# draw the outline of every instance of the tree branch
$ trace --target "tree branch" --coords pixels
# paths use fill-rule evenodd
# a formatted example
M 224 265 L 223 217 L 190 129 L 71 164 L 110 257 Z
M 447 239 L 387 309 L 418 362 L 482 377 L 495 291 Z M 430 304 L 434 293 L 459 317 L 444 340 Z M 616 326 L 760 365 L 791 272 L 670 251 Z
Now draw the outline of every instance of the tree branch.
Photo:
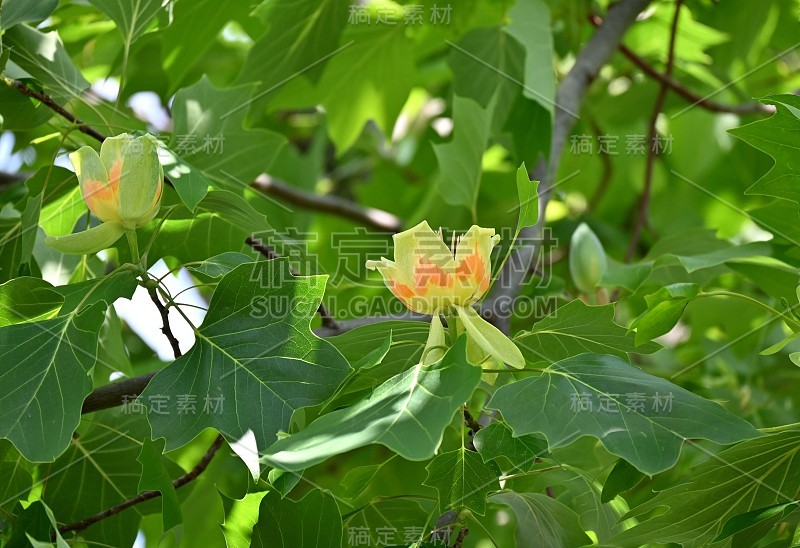
M 499 315 L 495 308 L 497 304 L 516 297 L 526 274 L 538 254 L 543 233 L 544 214 L 552 192 L 552 187 L 565 146 L 589 87 L 602 67 L 609 61 L 621 42 L 622 37 L 635 20 L 638 14 L 646 8 L 651 0 L 623 0 L 611 6 L 605 20 L 578 54 L 572 68 L 559 85 L 556 95 L 556 101 L 549 159 L 546 164 L 542 160 L 534 170 L 534 177 L 541 181 L 539 188 L 539 221 L 536 226 L 523 229 L 521 237 L 534 243 L 521 246 L 508 261 L 490 296 L 484 304 L 483 311 L 500 329 L 508 334 L 511 318 Z
M 692 91 L 673 78 L 671 74 L 661 73 L 640 56 L 623 44 L 619 44 L 619 51 L 643 72 L 650 77 L 666 85 L 679 96 L 693 104 L 713 112 L 741 114 L 766 114 L 774 112 L 769 106 L 756 102 L 746 103 L 739 105 L 729 105 L 713 101 Z M 588 18 L 592 24 L 596 26 L 602 25 L 603 19 L 593 14 Z
M 250 186 L 265 194 L 276 197 L 302 208 L 328 213 L 353 220 L 371 228 L 392 233 L 400 231 L 403 225 L 403 221 L 394 215 L 385 211 L 374 208 L 362 206 L 354 202 L 332 195 L 321 196 L 304 191 L 262 173 Z
M 640 241 L 642 231 L 647 222 L 649 210 L 650 197 L 652 192 L 652 179 L 655 162 L 660 146 L 657 140 L 658 132 L 656 126 L 659 115 L 663 109 L 667 94 L 670 88 L 668 84 L 662 81 L 649 122 L 647 141 L 647 153 L 644 184 L 638 203 L 636 220 L 632 230 L 632 236 L 625 257 L 625 262 L 630 262 L 635 253 Z M 672 20 L 665 72 L 666 76 L 671 76 L 674 65 L 676 38 L 680 13 L 684 0 L 675 0 L 675 12 Z
M 78 522 L 61 526 L 58 528 L 61 533 L 71 532 L 79 532 L 104 519 L 120 513 L 126 509 L 162 495 L 161 491 L 145 491 L 132 498 Z M 198 463 L 188 472 L 172 481 L 172 485 L 177 489 L 195 480 L 201 473 L 205 471 L 215 455 L 222 445 L 224 441 L 223 437 L 220 433 Z
M 177 359 L 182 356 L 179 346 L 179 342 L 172 331 L 169 322 L 168 315 L 168 311 L 165 305 L 160 300 L 155 287 L 148 287 L 147 290 L 149 295 L 159 312 L 162 322 L 161 330 L 170 343 L 175 359 Z
M 36 99 L 48 107 L 67 120 L 76 125 L 78 130 L 85 134 L 90 136 L 101 142 L 105 140 L 106 136 L 89 126 L 57 103 L 48 95 L 30 88 L 21 81 L 4 77 L 3 80 L 9 87 L 12 87 L 24 95 Z
M 321 196 L 303 191 L 283 182 L 263 174 L 251 183 L 251 187 L 267 195 L 274 196 L 302 208 L 328 213 L 356 221 L 374 229 L 393 233 L 400 232 L 404 223 L 400 218 L 388 212 L 375 208 L 361 206 L 360 204 L 333 195 Z M 60 105 L 48 95 L 30 88 L 20 81 L 4 77 L 4 83 L 26 96 L 37 99 L 62 117 L 76 125 L 79 130 L 101 142 L 108 137 L 92 128 Z M 172 182 L 165 176 L 164 181 L 172 187 Z

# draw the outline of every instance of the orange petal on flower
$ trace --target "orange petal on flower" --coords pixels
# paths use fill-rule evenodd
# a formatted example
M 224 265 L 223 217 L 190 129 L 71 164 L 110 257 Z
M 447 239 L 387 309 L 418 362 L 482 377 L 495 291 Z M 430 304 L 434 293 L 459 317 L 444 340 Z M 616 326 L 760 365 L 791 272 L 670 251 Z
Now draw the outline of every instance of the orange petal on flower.
M 465 280 L 470 278 L 477 283 L 482 283 L 486 277 L 485 263 L 478 251 L 476 243 L 475 251 L 463 259 L 456 269 L 456 273 L 461 280 Z
M 392 292 L 396 296 L 400 299 L 404 301 L 414 296 L 415 293 L 410 287 L 395 280 L 387 280 L 387 284 Z
M 415 281 L 417 288 L 421 289 L 425 288 L 429 285 L 437 285 L 441 287 L 452 287 L 453 281 L 449 275 L 439 266 L 433 263 L 428 262 L 423 256 L 415 268 Z
M 103 221 L 114 220 L 118 219 L 118 208 L 117 197 L 113 187 L 109 184 L 101 181 L 86 179 L 83 184 L 83 197 L 84 201 L 92 212 Z
M 109 175 L 110 187 L 116 192 L 118 189 L 122 168 L 122 159 L 117 159 L 108 170 Z

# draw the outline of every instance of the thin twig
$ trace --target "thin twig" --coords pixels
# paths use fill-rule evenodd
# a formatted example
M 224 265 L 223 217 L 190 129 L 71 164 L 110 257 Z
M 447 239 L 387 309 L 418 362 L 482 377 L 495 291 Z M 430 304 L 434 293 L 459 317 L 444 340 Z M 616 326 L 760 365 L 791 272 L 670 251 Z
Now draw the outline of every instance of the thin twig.
M 84 401 L 82 407 L 81 413 L 85 414 L 122 405 L 136 397 L 143 392 L 147 385 L 157 372 L 151 372 L 142 375 L 121 381 L 104 385 L 94 389 Z
M 144 491 L 134 497 L 78 522 L 61 526 L 58 528 L 61 533 L 71 532 L 69 531 L 79 532 L 104 519 L 120 513 L 126 509 L 162 495 L 161 491 Z M 187 473 L 179 477 L 172 481 L 172 485 L 177 489 L 195 480 L 208 466 L 217 452 L 225 441 L 223 437 L 220 433 L 198 463 Z
M 597 208 L 605 195 L 611 183 L 613 175 L 613 163 L 610 156 L 605 148 L 601 147 L 599 153 L 599 157 L 602 166 L 601 179 L 592 196 L 589 201 L 588 207 L 588 211 L 594 212 Z M 598 138 L 602 135 L 600 128 L 593 121 L 592 126 Z
M 469 529 L 466 527 L 462 527 L 459 532 L 452 547 L 453 548 L 463 548 L 463 543 L 466 537 L 469 533 Z
M 158 309 L 162 322 L 161 330 L 170 343 L 175 359 L 181 357 L 179 342 L 172 331 L 169 322 L 168 315 L 168 311 L 164 304 L 160 301 L 155 287 L 148 287 L 147 290 L 151 299 Z
M 303 208 L 332 214 L 350 219 L 377 230 L 393 233 L 397 232 L 403 227 L 403 221 L 394 215 L 385 211 L 374 208 L 362 206 L 354 202 L 332 195 L 321 196 L 304 191 L 262 173 L 250 186 L 265 194 L 273 196 Z
M 773 112 L 770 107 L 761 103 L 754 102 L 737 105 L 729 105 L 713 101 L 692 91 L 676 80 L 669 74 L 662 73 L 656 69 L 643 58 L 621 43 L 618 50 L 643 72 L 650 77 L 666 85 L 682 98 L 707 110 L 714 112 L 741 114 L 767 114 Z M 588 18 L 593 25 L 600 26 L 603 22 L 603 18 L 593 14 Z
M 662 81 L 649 122 L 647 142 L 648 148 L 646 163 L 644 185 L 638 204 L 636 220 L 632 230 L 631 240 L 627 249 L 624 262 L 630 262 L 638 247 L 642 231 L 647 223 L 652 186 L 652 180 L 655 161 L 660 147 L 656 140 L 658 135 L 656 124 L 659 116 L 663 109 L 667 94 L 671 87 Z M 674 65 L 677 31 L 680 14 L 684 0 L 675 0 L 675 12 L 672 21 L 665 72 L 666 76 L 671 76 Z
M 106 136 L 93 128 L 87 125 L 81 120 L 65 109 L 48 95 L 44 93 L 30 88 L 21 81 L 3 77 L 5 84 L 12 87 L 24 95 L 36 99 L 48 107 L 67 120 L 76 125 L 79 131 L 96 139 L 101 142 L 105 140 Z
M 280 255 L 269 246 L 252 236 L 248 236 L 245 241 L 250 247 L 257 251 L 263 256 L 269 260 L 280 258 Z M 323 302 L 320 302 L 317 312 L 322 321 L 322 326 L 326 328 L 335 330 L 339 328 L 334 318 Z M 299 275 L 294 269 L 290 267 L 290 271 L 293 276 Z

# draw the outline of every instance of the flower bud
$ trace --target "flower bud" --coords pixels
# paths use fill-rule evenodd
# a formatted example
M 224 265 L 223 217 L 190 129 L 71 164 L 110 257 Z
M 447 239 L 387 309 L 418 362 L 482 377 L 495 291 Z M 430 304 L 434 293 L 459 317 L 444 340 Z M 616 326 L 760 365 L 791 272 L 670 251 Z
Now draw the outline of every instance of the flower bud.
M 571 276 L 577 288 L 583 293 L 588 294 L 595 291 L 607 269 L 607 259 L 602 244 L 597 236 L 585 223 L 581 223 L 572 235 L 569 256 L 569 264 Z
M 82 254 L 91 253 L 110 247 L 126 232 L 134 231 L 155 217 L 159 210 L 163 187 L 163 170 L 158 160 L 156 139 L 150 134 L 134 138 L 129 133 L 108 138 L 102 143 L 99 155 L 93 148 L 85 146 L 69 155 L 78 179 L 83 199 L 91 211 L 103 224 L 83 232 L 59 237 L 48 237 L 45 243 L 64 253 Z
M 163 185 L 163 172 L 157 156 L 157 142 L 151 134 L 135 138 L 126 133 L 115 137 L 108 138 L 102 143 L 99 156 L 90 146 L 83 147 L 69 156 L 78 177 L 83 198 L 89 208 L 102 222 L 121 222 L 126 230 L 132 230 L 142 226 L 154 217 L 159 209 Z

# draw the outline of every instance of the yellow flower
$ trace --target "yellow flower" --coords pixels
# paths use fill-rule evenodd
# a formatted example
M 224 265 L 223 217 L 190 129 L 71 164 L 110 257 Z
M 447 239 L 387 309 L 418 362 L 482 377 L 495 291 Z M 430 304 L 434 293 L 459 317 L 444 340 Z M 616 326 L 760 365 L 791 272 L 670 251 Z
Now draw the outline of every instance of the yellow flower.
M 450 321 L 456 322 L 458 333 L 465 330 L 471 342 L 492 358 L 519 367 L 524 366 L 524 359 L 516 345 L 495 327 L 484 320 L 471 306 L 481 299 L 489 287 L 491 278 L 491 251 L 500 239 L 495 230 L 474 225 L 455 242 L 452 251 L 444 242 L 440 233 L 434 232 L 424 220 L 415 227 L 394 236 L 394 261 L 384 258 L 378 261 L 367 261 L 366 268 L 379 271 L 389 289 L 412 311 L 433 316 L 431 335 L 423 355 L 423 363 L 433 363 L 424 356 L 441 356 L 441 352 L 436 349 L 444 340 L 439 314 L 447 314 Z
M 84 232 L 58 237 L 48 237 L 45 242 L 52 247 L 65 253 L 84 254 L 96 252 L 111 246 L 126 232 L 132 232 L 152 219 L 159 211 L 163 187 L 163 170 L 158 160 L 156 139 L 150 134 L 135 138 L 128 134 L 108 138 L 102 143 L 99 155 L 93 148 L 86 146 L 68 155 L 78 178 L 83 199 L 91 212 L 104 223 Z
M 424 220 L 415 227 L 394 236 L 395 262 L 382 257 L 380 261 L 367 261 L 367 268 L 379 271 L 390 291 L 413 311 L 425 314 L 444 312 L 455 306 L 467 307 L 478 301 L 488 289 L 491 277 L 490 252 L 500 238 L 493 229 L 473 226 L 458 240 L 454 250 L 450 250 L 439 233 L 434 232 Z

